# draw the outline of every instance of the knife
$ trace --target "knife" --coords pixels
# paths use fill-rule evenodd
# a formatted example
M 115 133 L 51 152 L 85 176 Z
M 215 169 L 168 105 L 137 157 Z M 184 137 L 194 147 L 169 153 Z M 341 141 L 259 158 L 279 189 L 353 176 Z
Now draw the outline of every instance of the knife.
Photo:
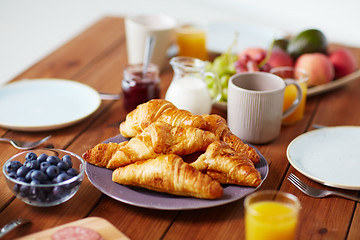
M 23 224 L 29 223 L 31 221 L 27 219 L 23 219 L 17 218 L 19 219 L 16 219 L 10 222 L 1 228 L 0 233 L 0 238 L 2 237 L 17 227 Z

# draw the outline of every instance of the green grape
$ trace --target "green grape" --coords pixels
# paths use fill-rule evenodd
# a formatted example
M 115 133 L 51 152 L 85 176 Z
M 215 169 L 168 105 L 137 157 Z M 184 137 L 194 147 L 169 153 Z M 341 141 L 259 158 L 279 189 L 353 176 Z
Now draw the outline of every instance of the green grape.
M 209 76 L 205 76 L 205 82 L 208 86 L 209 87 L 214 87 L 214 79 L 213 78 Z
M 222 88 L 222 95 L 220 99 L 221 102 L 227 102 L 228 92 L 228 88 L 224 88 L 223 90 Z
M 237 40 L 237 36 L 233 43 L 227 51 L 223 53 L 219 56 L 215 58 L 213 62 L 207 62 L 205 69 L 207 72 L 211 72 L 218 76 L 220 80 L 222 89 L 222 92 L 220 101 L 227 102 L 227 96 L 228 82 L 230 77 L 236 73 L 235 64 L 237 60 L 237 55 L 233 54 L 232 53 L 232 47 L 236 45 Z M 205 80 L 209 89 L 211 94 L 215 94 L 216 90 L 216 86 L 214 80 L 214 79 L 206 77 Z
M 220 101 L 227 102 L 227 91 L 229 78 L 234 74 L 236 73 L 235 66 L 235 62 L 237 61 L 237 57 L 238 56 L 227 53 L 225 53 L 215 58 L 212 64 L 207 64 L 208 68 L 207 71 L 209 71 L 215 74 L 219 77 L 221 83 L 222 91 L 222 95 Z M 206 80 L 206 81 L 208 85 L 209 89 L 216 88 L 214 81 L 212 78 L 210 82 L 210 80 Z M 215 93 L 215 90 L 211 91 Z
M 211 72 L 213 67 L 213 64 L 211 62 L 207 61 L 206 60 L 205 67 L 205 71 L 207 72 Z
M 228 83 L 229 79 L 231 76 L 230 74 L 226 74 L 224 75 L 220 78 L 221 86 L 222 88 L 226 88 L 228 87 Z

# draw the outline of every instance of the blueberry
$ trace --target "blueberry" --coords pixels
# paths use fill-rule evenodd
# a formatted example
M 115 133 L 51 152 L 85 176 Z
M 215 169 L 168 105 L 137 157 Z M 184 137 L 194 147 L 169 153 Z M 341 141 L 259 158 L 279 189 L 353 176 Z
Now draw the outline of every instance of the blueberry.
M 28 160 L 30 161 L 26 161 L 24 165 L 30 169 L 40 169 L 40 165 L 38 161 L 36 160 Z
M 39 155 L 37 159 L 37 160 L 39 163 L 39 164 L 46 161 L 46 160 L 48 156 L 47 154 L 43 153 Z
M 62 171 L 66 171 L 69 167 L 68 163 L 64 161 L 59 161 L 57 165 L 58 168 Z
M 52 165 L 58 165 L 56 164 L 60 161 L 59 157 L 55 156 L 49 156 L 46 161 L 50 163 Z
M 28 182 L 30 182 L 32 180 L 31 177 L 32 172 L 36 170 L 34 169 L 30 170 L 29 170 L 25 177 L 25 181 Z
M 45 190 L 41 189 L 36 189 L 35 193 L 36 195 L 36 200 L 41 202 L 45 202 L 47 197 L 47 194 Z
M 15 184 L 13 188 L 14 191 L 18 193 L 19 191 L 20 193 L 20 189 L 22 185 L 20 184 Z
M 59 174 L 56 178 L 56 182 L 59 183 L 67 180 L 71 178 L 69 175 L 63 172 Z
M 25 178 L 23 177 L 17 177 L 16 180 L 22 182 L 26 182 Z
M 51 182 L 48 178 L 48 180 L 43 181 L 43 184 L 51 184 Z
M 11 162 L 7 162 L 5 166 L 5 168 L 8 173 L 12 172 L 16 172 L 18 168 L 22 166 L 21 162 L 17 161 L 9 161 Z
M 36 193 L 38 188 L 34 186 L 31 186 L 30 189 L 29 193 L 27 197 L 32 200 L 36 200 Z
M 21 167 L 17 169 L 16 173 L 18 177 L 25 177 L 27 173 L 29 170 L 30 169 L 25 166 L 21 166 Z
M 23 166 L 27 166 L 26 167 L 30 168 L 30 162 L 33 160 L 28 160 L 24 162 Z
M 17 176 L 16 172 L 12 172 L 8 173 L 8 176 L 11 178 L 16 179 L 17 177 Z
M 46 172 L 46 170 L 51 164 L 50 163 L 46 161 L 47 162 L 42 162 L 40 165 L 40 170 L 44 172 Z
M 68 164 L 68 165 L 70 169 L 73 165 L 71 158 L 71 156 L 69 155 L 64 155 L 62 158 L 62 160 Z
M 20 194 L 21 197 L 25 197 L 29 196 L 30 192 L 31 194 L 31 190 L 30 186 L 22 185 L 21 185 L 19 190 Z
M 67 174 L 73 177 L 73 176 L 77 176 L 78 175 L 78 171 L 77 170 L 73 168 L 69 168 L 67 171 Z
M 39 170 L 34 170 L 31 174 L 31 179 L 33 180 L 37 180 L 41 182 L 47 180 L 48 177 L 47 176 L 43 171 Z
M 57 186 L 55 187 L 54 187 L 53 191 L 53 195 L 58 198 L 60 198 L 69 194 L 70 192 L 70 190 L 62 187 L 61 186 Z
M 57 166 L 51 165 L 46 169 L 46 175 L 47 173 L 48 177 L 52 179 L 58 176 L 60 172 L 59 168 Z
M 42 183 L 38 180 L 34 179 L 32 180 L 31 180 L 30 184 L 33 185 L 37 185 Z
M 27 161 L 32 160 L 36 160 L 37 159 L 37 155 L 33 152 L 30 152 L 26 154 L 25 158 Z

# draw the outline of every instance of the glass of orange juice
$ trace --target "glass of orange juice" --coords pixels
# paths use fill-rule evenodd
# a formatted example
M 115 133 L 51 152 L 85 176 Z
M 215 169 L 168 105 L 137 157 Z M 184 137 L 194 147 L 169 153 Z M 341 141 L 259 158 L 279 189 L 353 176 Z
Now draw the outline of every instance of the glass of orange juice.
M 303 96 L 300 104 L 296 110 L 291 114 L 287 117 L 282 120 L 282 124 L 292 124 L 302 119 L 304 115 L 306 100 L 308 78 L 308 73 L 302 69 L 291 67 L 277 67 L 279 68 L 274 68 L 270 70 L 270 72 L 283 78 L 284 79 L 293 79 L 298 82 L 302 89 Z M 296 97 L 297 91 L 294 85 L 290 85 L 285 88 L 284 99 L 283 110 L 288 109 L 292 104 Z
M 208 56 L 206 45 L 206 32 L 204 28 L 196 26 L 188 25 L 180 27 L 175 30 L 176 34 L 176 40 L 179 52 L 178 51 L 178 56 L 194 57 L 203 60 L 207 60 Z
M 245 210 L 245 228 L 246 240 L 259 240 L 263 239 L 272 240 L 279 239 L 284 240 L 295 239 L 298 217 L 301 206 L 299 200 L 294 195 L 280 191 L 267 190 L 256 192 L 246 197 L 244 202 Z

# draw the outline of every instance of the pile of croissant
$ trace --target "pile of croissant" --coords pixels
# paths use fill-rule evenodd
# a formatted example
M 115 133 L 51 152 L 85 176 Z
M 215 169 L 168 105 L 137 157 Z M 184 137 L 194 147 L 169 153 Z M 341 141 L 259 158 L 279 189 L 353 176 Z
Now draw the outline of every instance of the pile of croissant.
M 155 99 L 140 105 L 126 116 L 125 121 L 120 124 L 120 135 L 131 139 L 120 143 L 102 143 L 87 151 L 83 155 L 84 160 L 97 166 L 115 170 L 112 174 L 112 181 L 124 185 L 138 186 L 152 190 L 176 195 L 189 196 L 198 198 L 213 199 L 221 198 L 223 194 L 223 188 L 221 184 L 232 184 L 244 186 L 255 187 L 261 183 L 261 177 L 254 165 L 261 160 L 255 149 L 243 142 L 230 131 L 224 118 L 218 115 L 194 115 L 188 111 L 176 108 L 172 103 L 163 99 Z

